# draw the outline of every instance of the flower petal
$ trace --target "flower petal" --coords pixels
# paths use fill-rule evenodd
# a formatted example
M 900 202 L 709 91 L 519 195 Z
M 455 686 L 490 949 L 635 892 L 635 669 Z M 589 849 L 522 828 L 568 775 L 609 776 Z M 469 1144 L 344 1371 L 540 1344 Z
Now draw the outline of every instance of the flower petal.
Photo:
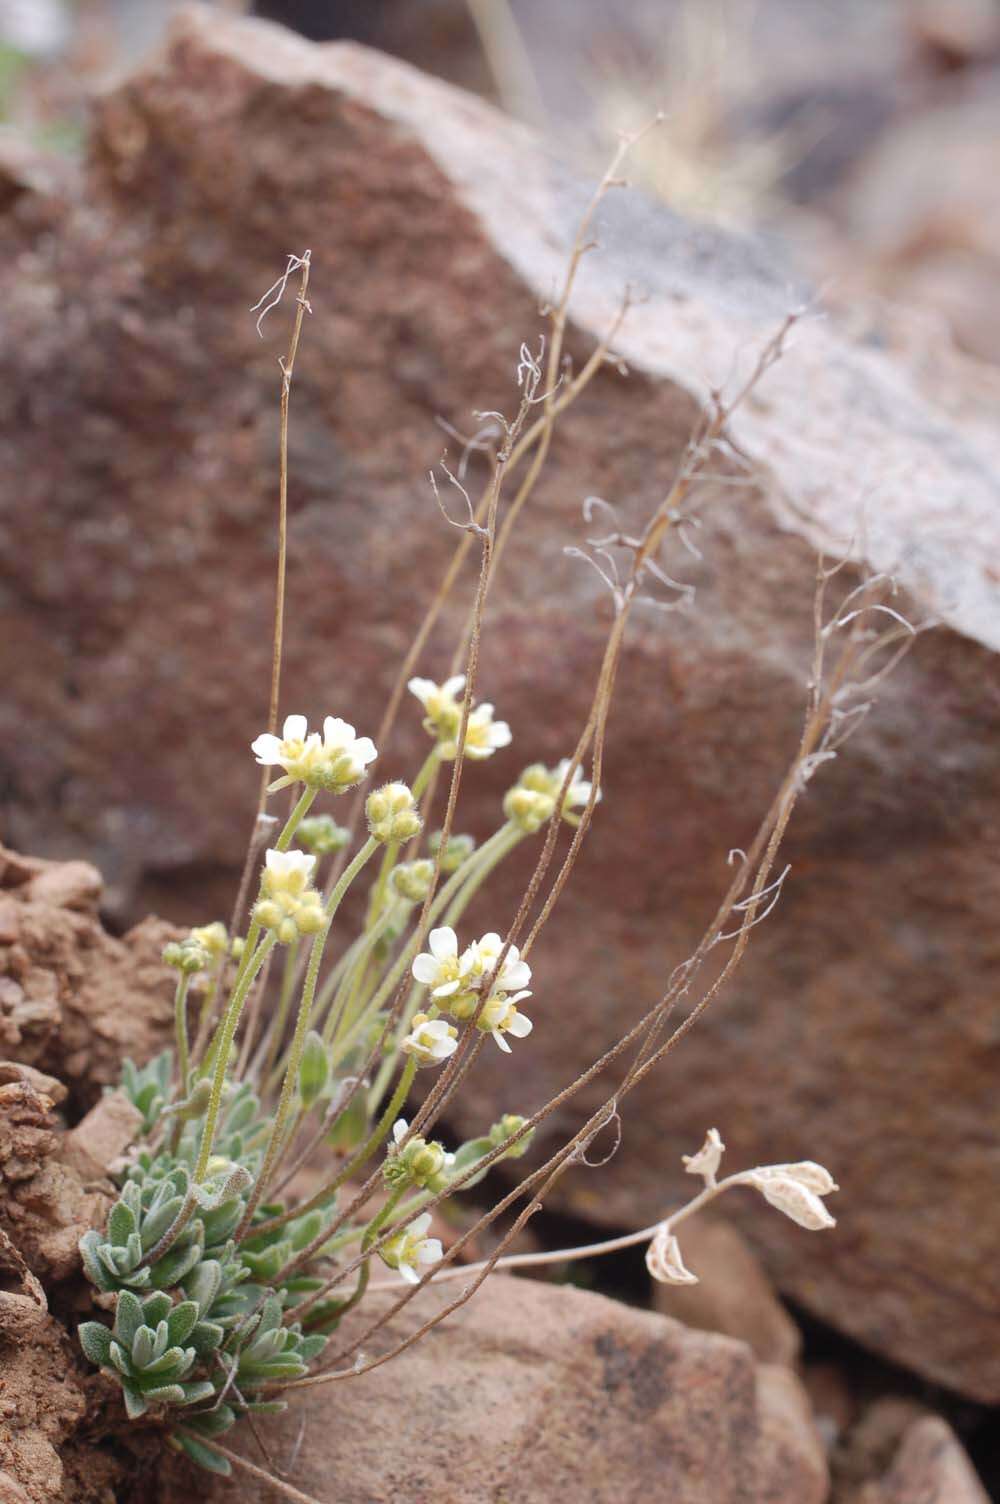
M 422 953 L 414 959 L 410 972 L 416 981 L 429 986 L 435 982 L 439 973 L 439 965 L 433 956 L 427 953 Z
M 303 715 L 293 715 L 286 716 L 282 730 L 283 739 L 287 741 L 292 740 L 305 740 L 308 729 L 307 718 Z
M 278 737 L 268 733 L 262 733 L 251 744 L 251 750 L 255 754 L 257 762 L 263 766 L 272 766 L 277 765 L 281 762 L 282 742 Z
M 502 1032 L 498 1029 L 491 1030 L 492 1037 L 500 1049 L 506 1053 L 512 1053 L 511 1048 L 504 1038 Z
M 431 953 L 440 961 L 457 957 L 458 952 L 457 937 L 454 930 L 449 927 L 441 927 L 431 931 L 429 937 L 429 945 Z

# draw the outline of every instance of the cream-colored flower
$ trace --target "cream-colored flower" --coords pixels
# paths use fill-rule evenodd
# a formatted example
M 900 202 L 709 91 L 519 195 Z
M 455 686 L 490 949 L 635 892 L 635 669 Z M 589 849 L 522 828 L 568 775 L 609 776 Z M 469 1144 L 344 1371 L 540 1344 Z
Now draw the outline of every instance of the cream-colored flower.
M 497 932 L 490 932 L 471 944 L 463 954 L 460 962 L 462 975 L 472 983 L 481 983 L 492 974 L 503 949 L 503 939 Z M 531 970 L 527 963 L 521 960 L 518 948 L 511 944 L 504 957 L 503 964 L 493 982 L 492 992 L 512 992 L 526 987 L 531 980 Z
M 653 1278 L 660 1282 L 677 1285 L 694 1284 L 699 1282 L 698 1277 L 685 1267 L 676 1237 L 670 1233 L 668 1227 L 664 1225 L 659 1228 L 648 1247 L 645 1258 L 648 1271 Z
M 426 1233 L 431 1224 L 431 1214 L 427 1211 L 393 1237 L 387 1240 L 379 1251 L 382 1260 L 391 1268 L 396 1269 L 406 1281 L 413 1284 L 419 1283 L 421 1276 L 420 1270 L 441 1261 L 443 1251 L 440 1239 L 426 1237 Z
M 206 925 L 193 928 L 190 932 L 190 940 L 202 947 L 210 956 L 217 957 L 228 954 L 229 948 L 229 938 L 225 925 L 219 920 Z
M 695 1155 L 681 1157 L 687 1173 L 699 1175 L 704 1179 L 706 1186 L 714 1186 L 725 1146 L 717 1129 L 711 1127 L 708 1131 L 704 1144 Z
M 378 755 L 370 738 L 356 736 L 354 727 L 339 718 L 326 717 L 322 736 L 308 730 L 306 717 L 292 714 L 284 721 L 281 738 L 269 733 L 259 735 L 251 745 L 258 763 L 264 766 L 279 766 L 285 774 L 269 785 L 269 791 L 274 792 L 295 782 L 336 792 L 349 788 L 361 780 L 367 767 Z
M 401 1051 L 416 1058 L 418 1065 L 427 1066 L 439 1064 L 448 1058 L 457 1049 L 457 1030 L 444 1019 L 431 1019 L 428 1014 L 416 1013 L 411 1021 L 411 1033 L 403 1039 L 400 1045 Z
M 463 984 L 471 963 L 468 959 L 469 951 L 459 957 L 457 936 L 451 927 L 441 927 L 431 931 L 428 939 L 429 951 L 419 954 L 412 963 L 411 971 L 415 980 L 429 988 L 433 1000 L 446 1007 L 444 1000 L 452 998 L 464 988 Z
M 504 1036 L 509 1034 L 516 1038 L 525 1038 L 531 1033 L 533 1026 L 531 1020 L 518 1010 L 517 1003 L 523 999 L 531 996 L 531 992 L 521 991 L 510 997 L 502 993 L 491 995 L 483 1007 L 476 1022 L 476 1027 L 491 1034 L 498 1047 L 507 1054 L 512 1052 Z
M 522 772 L 517 783 L 505 796 L 504 809 L 506 815 L 528 833 L 534 833 L 555 814 L 561 790 L 571 763 L 571 759 L 564 759 L 552 770 L 541 763 L 531 765 Z M 592 783 L 584 778 L 582 770 L 578 765 L 574 770 L 561 804 L 561 816 L 571 825 L 578 825 L 580 816 L 575 812 L 588 803 L 591 797 Z M 594 802 L 599 802 L 602 794 L 598 791 Z
M 414 678 L 409 681 L 409 689 L 419 699 L 425 710 L 424 728 L 438 740 L 441 758 L 447 761 L 455 760 L 462 715 L 462 699 L 466 682 L 465 675 L 456 675 L 439 684 L 427 679 Z M 466 728 L 465 755 L 474 760 L 485 759 L 498 749 L 509 744 L 511 740 L 510 728 L 506 722 L 494 720 L 493 704 L 483 703 L 470 710 Z
M 413 794 L 408 785 L 397 782 L 385 785 L 370 795 L 366 801 L 365 810 L 371 837 L 380 842 L 401 844 L 419 833 L 422 823 Z

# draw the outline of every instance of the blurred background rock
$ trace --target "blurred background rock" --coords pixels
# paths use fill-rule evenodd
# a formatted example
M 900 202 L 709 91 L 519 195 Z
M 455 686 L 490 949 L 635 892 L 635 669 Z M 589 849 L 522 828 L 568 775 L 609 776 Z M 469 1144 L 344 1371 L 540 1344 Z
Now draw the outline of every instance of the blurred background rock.
M 990 362 L 1000 359 L 1000 303 L 992 294 L 1000 267 L 1000 189 L 993 163 L 1000 132 L 1000 3 L 996 0 L 627 0 L 256 0 L 216 0 L 221 12 L 260 14 L 320 41 L 350 38 L 392 53 L 442 78 L 479 92 L 545 133 L 561 151 L 588 167 L 604 163 L 617 130 L 634 126 L 662 108 L 667 124 L 642 146 L 632 174 L 681 212 L 736 226 L 779 231 L 832 303 L 880 324 L 884 338 L 902 343 L 947 329 L 960 347 Z M 46 143 L 72 148 L 80 140 L 88 94 L 129 68 L 160 39 L 179 0 L 0 0 L 0 115 Z M 912 311 L 901 328 L 894 304 Z

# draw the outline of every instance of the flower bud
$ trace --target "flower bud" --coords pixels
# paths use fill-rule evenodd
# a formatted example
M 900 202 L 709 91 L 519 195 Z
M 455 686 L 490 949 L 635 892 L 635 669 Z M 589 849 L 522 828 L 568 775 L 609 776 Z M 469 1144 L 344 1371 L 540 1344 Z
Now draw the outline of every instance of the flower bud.
M 227 953 L 229 942 L 227 929 L 223 923 L 217 921 L 201 927 L 193 928 L 190 933 L 189 939 L 202 947 L 213 958 L 222 956 Z
M 307 851 L 319 857 L 336 853 L 346 846 L 350 838 L 350 832 L 337 824 L 335 820 L 327 814 L 308 816 L 300 821 L 295 834 L 295 841 Z
M 551 818 L 555 811 L 555 799 L 549 794 L 527 788 L 517 785 L 508 791 L 503 802 L 504 815 L 523 831 L 529 834 L 534 834 Z
M 303 1107 L 308 1111 L 321 1095 L 327 1083 L 329 1075 L 329 1057 L 321 1036 L 314 1030 L 310 1030 L 306 1038 L 300 1063 L 298 1085 Z
M 196 941 L 189 937 L 180 942 L 169 942 L 163 949 L 162 958 L 165 963 L 185 975 L 192 975 L 204 969 L 209 963 L 210 958 L 207 950 Z
M 490 1128 L 488 1137 L 491 1147 L 497 1148 L 524 1126 L 526 1119 L 522 1116 L 514 1114 L 504 1114 L 502 1118 Z M 514 1159 L 522 1157 L 527 1151 L 535 1135 L 535 1129 L 532 1128 L 506 1150 L 502 1157 L 506 1159 Z
M 400 783 L 391 783 L 372 793 L 367 799 L 365 808 L 370 834 L 376 841 L 400 843 L 408 840 L 419 833 L 422 824 L 412 792 L 407 785 Z
M 450 874 L 456 871 L 472 854 L 476 845 L 475 838 L 467 834 L 452 834 L 441 854 L 440 865 L 442 873 Z M 442 831 L 436 831 L 430 836 L 428 844 L 431 853 L 436 856 L 441 845 Z
M 426 858 L 412 862 L 396 865 L 390 876 L 390 887 L 395 894 L 409 903 L 422 902 L 429 891 L 434 874 L 434 863 Z
M 809 1230 L 821 1230 L 835 1226 L 835 1220 L 825 1206 L 819 1195 L 797 1179 L 787 1176 L 762 1174 L 758 1172 L 751 1176 L 751 1181 L 762 1194 L 766 1201 L 799 1225 Z

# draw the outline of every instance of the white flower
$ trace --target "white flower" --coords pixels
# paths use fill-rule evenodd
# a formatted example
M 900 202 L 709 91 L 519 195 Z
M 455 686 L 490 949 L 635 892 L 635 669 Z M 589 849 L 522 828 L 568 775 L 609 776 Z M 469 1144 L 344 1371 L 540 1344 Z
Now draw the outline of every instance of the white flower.
M 510 744 L 512 737 L 508 722 L 494 720 L 494 706 L 489 703 L 483 703 L 471 711 L 467 720 L 465 746 L 465 755 L 474 760 L 481 760 L 489 757 L 497 750 Z M 453 761 L 457 758 L 459 725 L 452 737 L 441 741 L 440 751 L 443 761 Z
M 584 778 L 582 766 L 576 765 L 563 804 L 563 815 L 568 810 L 585 806 L 591 798 L 592 783 Z M 554 771 L 555 794 L 557 795 L 564 781 L 572 759 L 562 759 Z M 595 802 L 600 802 L 602 795 L 598 789 Z
M 429 951 L 422 953 L 414 959 L 411 969 L 414 979 L 431 989 L 431 996 L 438 1001 L 454 996 L 461 988 L 469 969 L 468 951 L 460 958 L 458 952 L 457 936 L 450 927 L 442 927 L 431 931 L 428 939 Z
M 505 795 L 504 808 L 506 815 L 528 833 L 534 833 L 556 813 L 559 796 L 571 764 L 571 759 L 563 759 L 556 767 L 551 769 L 540 763 L 531 765 L 523 770 L 516 785 Z M 584 778 L 581 767 L 577 766 L 574 770 L 561 805 L 560 814 L 571 825 L 579 825 L 581 819 L 574 811 L 590 802 L 593 785 Z M 600 802 L 601 794 L 598 789 L 594 802 Z
M 412 1018 L 411 1032 L 402 1040 L 400 1048 L 404 1053 L 414 1056 L 420 1065 L 438 1064 L 448 1058 L 456 1049 L 457 1030 L 444 1019 L 430 1019 L 427 1014 L 418 1013 Z
M 646 1264 L 649 1272 L 653 1278 L 660 1282 L 672 1284 L 694 1284 L 699 1282 L 698 1277 L 688 1270 L 684 1264 L 676 1237 L 670 1233 L 668 1227 L 664 1225 L 658 1229 L 646 1252 Z
M 359 782 L 368 766 L 378 755 L 370 738 L 356 736 L 354 727 L 339 718 L 327 717 L 324 722 L 323 738 L 316 732 L 309 733 L 305 716 L 291 715 L 284 721 L 281 738 L 269 733 L 259 735 L 251 745 L 258 763 L 264 766 L 280 766 L 285 775 L 269 785 L 269 791 L 274 792 L 295 782 L 303 782 L 309 786 L 338 792 Z
M 266 891 L 272 895 L 282 891 L 300 895 L 310 883 L 316 860 L 314 855 L 296 849 L 285 851 L 270 849 L 266 852 L 263 882 Z
M 492 995 L 485 1004 L 477 1020 L 477 1027 L 485 1032 L 489 1032 L 500 1049 L 508 1054 L 512 1050 L 503 1035 L 510 1033 L 514 1038 L 525 1038 L 531 1033 L 533 1026 L 531 1020 L 518 1010 L 516 1004 L 524 998 L 530 997 L 532 993 L 521 991 L 511 997 L 501 994 Z
M 767 1202 L 801 1226 L 809 1230 L 821 1230 L 837 1225 L 820 1197 L 839 1189 L 827 1170 L 811 1160 L 793 1164 L 761 1167 L 749 1173 L 747 1180 L 759 1190 Z
M 425 708 L 427 722 L 431 722 L 435 732 L 442 722 L 447 727 L 458 724 L 461 713 L 460 697 L 464 691 L 466 680 L 465 675 L 454 675 L 439 685 L 430 679 L 415 677 L 408 680 L 408 687 Z
M 418 1217 L 404 1229 L 386 1242 L 379 1251 L 382 1259 L 391 1268 L 396 1269 L 407 1282 L 417 1284 L 420 1280 L 420 1268 L 438 1263 L 442 1259 L 443 1249 L 439 1239 L 424 1236 L 431 1223 L 431 1214 L 427 1212 Z
M 701 1175 L 707 1186 L 714 1186 L 725 1146 L 717 1129 L 711 1127 L 701 1149 L 694 1155 L 681 1157 L 687 1173 Z
M 462 714 L 462 699 L 466 683 L 465 675 L 456 675 L 439 684 L 425 678 L 414 678 L 409 681 L 408 688 L 420 701 L 426 712 L 424 723 L 425 729 L 438 740 L 441 758 L 455 761 Z M 494 706 L 484 702 L 470 711 L 466 728 L 465 754 L 476 761 L 491 756 L 494 751 L 511 743 L 511 733 L 508 723 L 494 720 Z
M 503 948 L 502 936 L 495 932 L 489 932 L 470 945 L 461 958 L 462 975 L 470 981 L 482 981 L 492 973 Z M 514 992 L 527 986 L 531 978 L 531 970 L 527 963 L 521 960 L 518 948 L 511 944 L 506 953 L 502 966 L 493 983 L 493 992 Z
M 406 1120 L 399 1119 L 394 1123 L 392 1132 L 395 1145 L 398 1147 L 405 1138 L 408 1131 L 408 1124 Z

